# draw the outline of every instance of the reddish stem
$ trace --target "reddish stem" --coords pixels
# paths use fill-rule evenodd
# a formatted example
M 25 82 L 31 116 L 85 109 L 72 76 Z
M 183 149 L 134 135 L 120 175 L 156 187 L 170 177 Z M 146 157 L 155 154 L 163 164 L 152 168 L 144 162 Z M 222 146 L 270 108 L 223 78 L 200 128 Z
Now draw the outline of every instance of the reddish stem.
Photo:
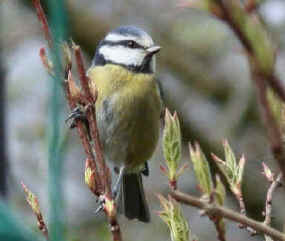
M 51 49 L 53 44 L 52 43 L 52 39 L 49 28 L 47 19 L 41 5 L 40 0 L 32 0 L 34 6 L 36 10 L 37 16 L 39 20 L 40 24 L 41 22 L 43 32 L 46 40 L 47 40 L 49 48 Z
M 96 159 L 99 167 L 99 175 L 102 181 L 105 188 L 105 193 L 111 198 L 111 189 L 109 183 L 110 176 L 105 174 L 109 174 L 107 167 L 105 163 L 102 149 L 102 145 L 100 140 L 99 133 L 96 120 L 96 113 L 95 104 L 97 97 L 97 91 L 92 95 L 89 85 L 90 81 L 86 73 L 84 66 L 80 46 L 73 46 L 78 71 L 80 78 L 80 82 L 84 93 L 89 103 L 87 107 L 87 111 L 86 115 L 90 126 L 90 130 L 91 136 L 94 141 L 94 147 L 96 155 Z

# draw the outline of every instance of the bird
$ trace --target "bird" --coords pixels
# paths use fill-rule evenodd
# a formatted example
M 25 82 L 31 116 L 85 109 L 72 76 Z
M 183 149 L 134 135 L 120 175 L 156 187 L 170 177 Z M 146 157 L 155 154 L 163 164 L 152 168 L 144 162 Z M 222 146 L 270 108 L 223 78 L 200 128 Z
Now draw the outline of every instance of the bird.
M 96 119 L 104 157 L 107 162 L 117 171 L 117 179 L 113 186 L 112 191 L 113 197 L 117 203 L 118 211 L 123 214 L 129 219 L 136 219 L 145 223 L 150 222 L 150 211 L 145 196 L 142 180 L 142 174 L 147 176 L 149 172 L 147 162 L 153 155 L 159 139 L 161 123 L 161 115 L 163 107 L 160 86 L 155 76 L 156 68 L 156 60 L 155 55 L 160 51 L 161 47 L 155 44 L 150 35 L 140 28 L 132 25 L 118 27 L 106 34 L 104 38 L 100 41 L 96 49 L 92 64 L 87 73 L 90 82 L 89 84 L 92 94 L 98 94 L 95 106 L 96 112 Z

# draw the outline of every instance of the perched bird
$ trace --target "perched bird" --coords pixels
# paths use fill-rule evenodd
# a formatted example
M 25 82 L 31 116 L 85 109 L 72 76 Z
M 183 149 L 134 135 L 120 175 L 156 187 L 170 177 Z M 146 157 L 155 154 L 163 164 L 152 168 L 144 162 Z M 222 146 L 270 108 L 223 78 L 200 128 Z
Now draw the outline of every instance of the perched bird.
M 119 212 L 124 213 L 127 218 L 132 219 L 137 219 L 143 222 L 150 222 L 150 214 L 144 193 L 141 173 L 148 174 L 146 162 L 150 159 L 156 147 L 159 138 L 160 128 L 160 118 L 162 110 L 162 103 L 158 84 L 155 78 L 155 54 L 159 52 L 160 47 L 155 45 L 151 37 L 144 31 L 138 27 L 130 26 L 121 26 L 110 32 L 106 36 L 98 45 L 92 65 L 87 73 L 91 81 L 90 85 L 91 89 L 95 89 L 93 85 L 94 83 L 98 91 L 98 98 L 96 102 L 96 113 L 100 139 L 102 143 L 104 156 L 106 160 L 110 163 L 118 170 L 119 175 L 113 189 L 114 198 L 118 201 Z

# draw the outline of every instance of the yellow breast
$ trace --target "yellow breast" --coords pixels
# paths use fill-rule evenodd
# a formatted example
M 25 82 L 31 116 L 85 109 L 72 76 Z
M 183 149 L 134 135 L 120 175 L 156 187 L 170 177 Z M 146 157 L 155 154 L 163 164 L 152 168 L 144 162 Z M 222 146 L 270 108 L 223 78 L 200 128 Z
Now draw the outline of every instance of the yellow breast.
M 108 64 L 110 65 L 100 66 L 92 68 L 88 71 L 88 75 L 91 81 L 90 86 L 92 90 L 96 84 L 98 92 L 98 98 L 96 104 L 96 112 L 99 117 L 97 119 L 98 123 L 101 140 L 104 144 L 105 153 L 108 159 L 113 161 L 122 158 L 124 163 L 130 167 L 134 167 L 143 163 L 151 157 L 157 143 L 159 137 L 160 121 L 160 116 L 162 105 L 157 83 L 154 78 L 153 74 L 134 73 L 120 66 Z M 108 111 L 105 109 L 108 104 Z M 113 118 L 107 118 L 108 116 Z

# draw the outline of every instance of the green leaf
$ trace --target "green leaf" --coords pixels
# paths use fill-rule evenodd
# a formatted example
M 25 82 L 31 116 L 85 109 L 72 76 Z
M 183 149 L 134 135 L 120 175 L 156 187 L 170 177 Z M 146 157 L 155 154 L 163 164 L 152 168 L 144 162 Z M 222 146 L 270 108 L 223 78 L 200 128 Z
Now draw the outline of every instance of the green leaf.
M 244 169 L 245 163 L 245 158 L 243 155 L 240 159 L 238 165 L 237 163 L 235 155 L 232 150 L 227 140 L 226 139 L 223 143 L 225 156 L 225 161 L 222 160 L 216 156 L 217 155 L 212 154 L 212 157 L 217 164 L 218 165 L 225 176 L 230 186 L 232 192 L 236 195 L 240 195 L 241 193 L 241 187 Z
M 181 151 L 182 147 L 181 140 L 181 134 L 179 120 L 176 112 L 172 116 L 168 109 L 166 109 L 165 114 L 165 126 L 163 132 L 163 136 L 162 140 L 163 146 L 163 152 L 168 168 L 169 171 L 168 176 L 171 181 L 176 180 L 177 175 L 176 174 L 179 163 L 181 159 Z
M 170 195 L 168 198 L 168 200 L 161 195 L 158 195 L 163 210 L 158 212 L 158 214 L 162 220 L 166 223 L 170 231 L 172 241 L 188 241 L 193 239 L 190 239 L 191 233 L 188 223 L 184 217 L 181 210 L 180 204 L 174 200 Z
M 235 181 L 237 175 L 238 169 L 236 161 L 236 158 L 227 140 L 226 139 L 223 143 L 224 149 L 225 158 L 227 170 L 229 177 L 232 181 L 232 182 L 236 182 Z
M 200 147 L 197 142 L 194 147 L 189 144 L 190 156 L 194 167 L 194 171 L 199 183 L 199 186 L 204 194 L 208 194 L 209 195 L 212 193 L 213 187 L 212 179 L 209 166 L 205 156 L 201 149 L 200 148 Z
M 239 161 L 238 170 L 237 180 L 237 184 L 240 185 L 242 184 L 242 181 L 244 169 L 245 163 L 245 158 L 243 154 Z

